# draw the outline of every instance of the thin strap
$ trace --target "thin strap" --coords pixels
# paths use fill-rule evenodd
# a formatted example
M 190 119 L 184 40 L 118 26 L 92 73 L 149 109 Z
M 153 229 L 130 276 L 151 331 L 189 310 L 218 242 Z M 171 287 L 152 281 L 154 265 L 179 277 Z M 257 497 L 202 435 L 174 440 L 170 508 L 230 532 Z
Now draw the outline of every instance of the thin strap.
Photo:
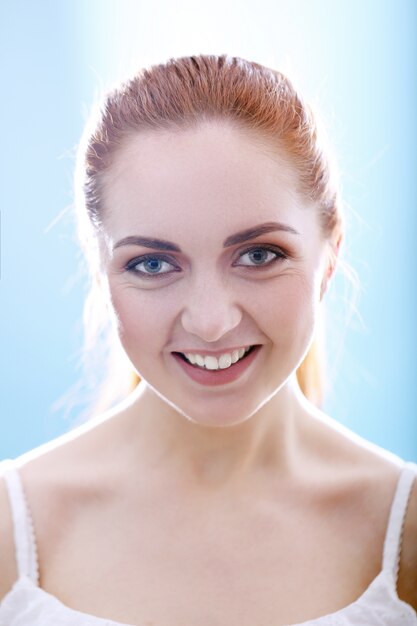
M 397 580 L 399 567 L 402 537 L 405 518 L 409 499 L 413 483 L 417 474 L 417 464 L 411 463 L 406 463 L 400 475 L 391 508 L 387 529 L 384 545 L 383 558 L 383 569 L 389 571 L 393 576 L 396 583 Z
M 22 482 L 19 473 L 12 460 L 6 460 L 0 464 L 6 469 L 1 473 L 4 477 L 9 497 L 12 515 L 16 556 L 19 578 L 23 575 L 27 576 L 39 586 L 39 571 L 36 544 L 32 520 L 24 492 Z

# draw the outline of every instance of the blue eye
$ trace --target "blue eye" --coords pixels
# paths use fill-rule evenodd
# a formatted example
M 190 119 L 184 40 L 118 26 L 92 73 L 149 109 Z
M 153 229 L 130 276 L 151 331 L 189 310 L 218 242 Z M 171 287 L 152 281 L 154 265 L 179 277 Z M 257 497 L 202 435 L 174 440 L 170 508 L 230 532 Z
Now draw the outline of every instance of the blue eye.
M 248 267 L 265 267 L 270 265 L 279 260 L 287 259 L 287 256 L 279 248 L 263 246 L 257 246 L 245 251 L 245 252 L 240 255 L 237 265 L 242 265 Z
M 129 262 L 126 266 L 126 270 L 138 275 L 149 276 L 158 276 L 167 274 L 173 271 L 178 271 L 178 268 L 164 257 L 156 255 L 147 255 L 138 257 Z

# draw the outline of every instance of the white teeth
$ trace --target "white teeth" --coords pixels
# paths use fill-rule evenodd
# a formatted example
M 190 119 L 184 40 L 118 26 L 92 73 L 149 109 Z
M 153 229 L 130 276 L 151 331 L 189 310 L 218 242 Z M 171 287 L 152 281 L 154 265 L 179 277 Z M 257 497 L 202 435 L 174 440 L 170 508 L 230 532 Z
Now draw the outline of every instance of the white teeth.
M 243 357 L 250 349 L 250 347 L 235 349 L 232 353 L 228 353 L 222 354 L 219 358 L 209 355 L 203 356 L 198 354 L 188 353 L 184 353 L 184 355 L 191 364 L 210 370 L 226 369 Z
M 195 354 L 195 362 L 198 366 L 203 367 L 204 367 L 205 361 L 204 357 L 201 357 L 203 356 L 197 354 L 196 356 Z
M 212 356 L 205 356 L 204 359 L 204 364 L 206 368 L 206 369 L 213 370 L 219 369 L 219 366 L 217 358 Z
M 224 369 L 229 368 L 232 362 L 231 354 L 223 354 L 219 359 L 219 367 L 220 369 Z

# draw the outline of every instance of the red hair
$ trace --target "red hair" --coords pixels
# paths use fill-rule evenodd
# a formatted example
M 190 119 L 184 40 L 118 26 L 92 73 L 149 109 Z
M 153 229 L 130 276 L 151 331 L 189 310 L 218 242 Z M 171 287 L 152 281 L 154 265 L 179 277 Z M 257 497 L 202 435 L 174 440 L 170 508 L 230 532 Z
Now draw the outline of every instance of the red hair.
M 103 178 L 111 167 L 115 153 L 123 146 L 127 137 L 144 131 L 188 128 L 206 120 L 225 120 L 258 133 L 277 145 L 291 160 L 298 172 L 300 190 L 306 199 L 313 201 L 319 214 L 323 235 L 330 243 L 338 239 L 342 229 L 342 216 L 338 193 L 331 161 L 320 140 L 316 121 L 310 107 L 302 99 L 288 78 L 279 72 L 240 58 L 226 56 L 203 55 L 173 59 L 142 71 L 109 92 L 104 99 L 99 116 L 85 138 L 78 165 L 81 196 L 78 206 L 81 220 L 88 219 L 91 232 L 100 225 L 103 215 Z M 298 381 L 303 392 L 312 402 L 320 403 L 323 394 L 319 344 L 314 340 L 297 372 Z M 139 380 L 135 376 L 133 385 Z

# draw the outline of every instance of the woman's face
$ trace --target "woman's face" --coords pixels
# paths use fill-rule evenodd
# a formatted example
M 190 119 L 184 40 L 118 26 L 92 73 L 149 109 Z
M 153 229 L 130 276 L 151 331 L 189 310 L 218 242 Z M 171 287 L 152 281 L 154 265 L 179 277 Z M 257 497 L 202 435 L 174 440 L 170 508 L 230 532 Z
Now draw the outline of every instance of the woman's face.
M 208 123 L 189 130 L 141 133 L 132 136 L 120 150 L 105 181 L 104 204 L 103 267 L 121 342 L 136 371 L 162 399 L 195 422 L 214 425 L 238 424 L 252 415 L 287 383 L 304 356 L 312 338 L 326 260 L 326 245 L 321 235 L 317 213 L 297 192 L 297 172 L 285 156 L 257 136 L 225 124 Z

